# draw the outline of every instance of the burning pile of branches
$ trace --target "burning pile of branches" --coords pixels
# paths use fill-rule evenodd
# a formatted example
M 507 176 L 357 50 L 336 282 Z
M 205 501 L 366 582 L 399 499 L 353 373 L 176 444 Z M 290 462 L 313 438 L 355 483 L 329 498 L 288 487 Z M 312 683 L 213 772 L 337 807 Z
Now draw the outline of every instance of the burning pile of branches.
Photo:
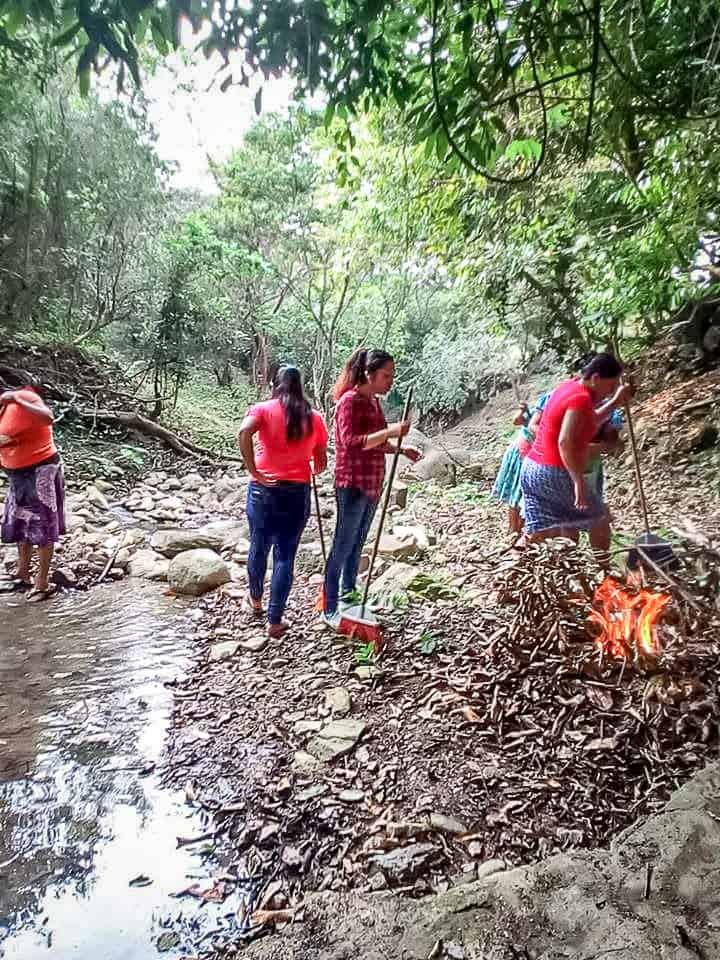
M 597 572 L 583 551 L 547 546 L 532 549 L 498 576 L 498 600 L 517 605 L 509 628 L 499 630 L 487 647 L 493 663 L 484 680 L 475 684 L 469 703 L 477 728 L 478 743 L 503 760 L 502 778 L 507 781 L 504 806 L 486 817 L 496 834 L 488 853 L 507 853 L 508 842 L 532 855 L 549 853 L 563 837 L 575 844 L 596 845 L 641 814 L 654 813 L 689 774 L 717 752 L 718 716 L 716 689 L 720 668 L 720 624 L 712 609 L 682 586 L 665 583 L 662 590 L 626 586 L 612 578 L 598 584 Z

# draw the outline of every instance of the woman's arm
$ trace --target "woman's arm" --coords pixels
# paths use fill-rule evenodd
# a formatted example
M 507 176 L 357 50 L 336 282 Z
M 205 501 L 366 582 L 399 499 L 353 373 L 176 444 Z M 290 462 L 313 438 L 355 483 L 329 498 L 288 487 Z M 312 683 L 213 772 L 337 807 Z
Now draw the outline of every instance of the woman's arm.
M 383 446 L 392 438 L 399 438 L 405 436 L 411 427 L 409 421 L 402 422 L 393 424 L 369 435 L 356 433 L 352 421 L 352 403 L 346 403 L 341 405 L 336 414 L 336 426 L 338 438 L 343 446 L 350 447 L 357 446 L 367 450 Z
M 587 455 L 587 449 L 580 444 L 588 414 L 585 410 L 567 410 L 564 416 L 559 436 L 558 445 L 560 456 L 566 469 L 572 478 L 575 490 L 575 507 L 580 510 L 587 509 L 588 505 L 585 492 L 584 471 Z
M 535 411 L 527 425 L 527 429 L 533 433 L 533 434 L 537 434 L 537 429 L 541 421 L 543 413 L 542 409 L 540 409 Z
M 38 397 L 37 401 L 30 401 L 20 396 L 18 391 L 10 391 L 0 396 L 0 402 L 5 403 L 14 402 L 27 411 L 36 416 L 43 421 L 50 424 L 54 423 L 54 418 L 52 413 L 48 407 Z
M 614 409 L 625 404 L 633 397 L 635 390 L 631 384 L 622 384 L 609 399 L 595 410 L 596 423 L 599 428 L 611 415 Z
M 238 444 L 246 467 L 253 480 L 265 486 L 273 486 L 277 483 L 275 479 L 257 468 L 255 461 L 253 438 L 260 426 L 256 417 L 249 415 L 242 422 L 238 435 Z

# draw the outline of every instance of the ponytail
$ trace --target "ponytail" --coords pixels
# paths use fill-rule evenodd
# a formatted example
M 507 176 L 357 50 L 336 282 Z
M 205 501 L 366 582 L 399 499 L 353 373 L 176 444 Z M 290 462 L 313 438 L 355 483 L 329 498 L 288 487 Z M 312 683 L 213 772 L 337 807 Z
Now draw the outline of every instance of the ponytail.
M 297 441 L 308 435 L 312 429 L 312 408 L 305 395 L 300 371 L 296 367 L 290 366 L 283 366 L 277 372 L 274 379 L 273 397 L 280 400 L 285 412 L 286 430 L 287 441 Z
M 393 356 L 384 350 L 361 348 L 356 349 L 344 366 L 334 386 L 332 395 L 335 403 L 348 391 L 367 382 L 369 374 L 373 373 L 389 363 L 394 362 Z

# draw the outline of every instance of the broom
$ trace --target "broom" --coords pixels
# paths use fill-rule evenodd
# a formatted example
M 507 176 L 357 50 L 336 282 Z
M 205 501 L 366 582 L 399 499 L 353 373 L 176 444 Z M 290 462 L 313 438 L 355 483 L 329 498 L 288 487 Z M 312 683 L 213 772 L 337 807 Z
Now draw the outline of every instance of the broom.
M 323 525 L 320 508 L 319 497 L 315 475 L 313 472 L 312 477 L 312 482 L 314 501 L 319 533 L 323 563 L 323 573 L 327 565 L 327 554 L 325 542 Z M 315 604 L 315 612 L 322 613 L 325 609 L 325 588 L 323 583 L 318 598 Z
M 370 586 L 391 494 L 402 444 L 402 437 L 399 437 L 395 448 L 382 506 L 381 512 L 366 580 L 361 604 L 343 610 L 337 632 L 367 644 L 372 644 L 374 652 L 378 653 L 382 648 L 384 640 L 381 626 L 374 614 L 366 609 L 368 601 Z M 402 417 L 403 422 L 408 420 L 412 396 L 412 386 L 408 392 Z

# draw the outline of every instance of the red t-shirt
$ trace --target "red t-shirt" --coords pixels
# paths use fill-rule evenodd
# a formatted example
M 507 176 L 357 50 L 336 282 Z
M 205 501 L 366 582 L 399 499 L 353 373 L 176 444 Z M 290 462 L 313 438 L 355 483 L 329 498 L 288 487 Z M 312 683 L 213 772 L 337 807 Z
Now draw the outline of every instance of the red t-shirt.
M 18 403 L 11 402 L 5 406 L 0 419 L 0 434 L 12 438 L 13 442 L 0 448 L 0 462 L 3 467 L 10 470 L 26 468 L 43 462 L 55 455 L 57 451 L 54 441 L 52 425 L 24 408 Z M 37 403 L 40 397 L 34 390 L 26 388 L 16 392 L 24 399 L 32 403 Z
M 327 446 L 328 431 L 321 413 L 313 410 L 311 414 L 311 431 L 300 440 L 288 441 L 284 406 L 278 398 L 254 405 L 249 409 L 248 415 L 256 420 L 259 428 L 257 436 L 258 442 L 255 461 L 258 468 L 276 480 L 289 482 L 310 483 L 311 477 L 310 464 L 315 448 Z
M 565 413 L 570 410 L 582 411 L 583 415 L 583 425 L 579 439 L 580 447 L 585 448 L 591 442 L 596 432 L 596 421 L 592 393 L 581 381 L 573 379 L 562 383 L 553 390 L 545 407 L 539 426 L 537 436 L 528 456 L 532 460 L 540 464 L 556 467 L 564 467 L 559 448 L 559 437 Z
M 385 450 L 383 446 L 367 450 L 363 448 L 367 436 L 384 429 L 387 424 L 379 401 L 374 397 L 367 397 L 351 388 L 337 402 L 335 414 L 335 429 L 336 451 L 335 482 L 337 487 L 359 489 L 373 500 L 379 500 L 382 492 L 385 469 Z

